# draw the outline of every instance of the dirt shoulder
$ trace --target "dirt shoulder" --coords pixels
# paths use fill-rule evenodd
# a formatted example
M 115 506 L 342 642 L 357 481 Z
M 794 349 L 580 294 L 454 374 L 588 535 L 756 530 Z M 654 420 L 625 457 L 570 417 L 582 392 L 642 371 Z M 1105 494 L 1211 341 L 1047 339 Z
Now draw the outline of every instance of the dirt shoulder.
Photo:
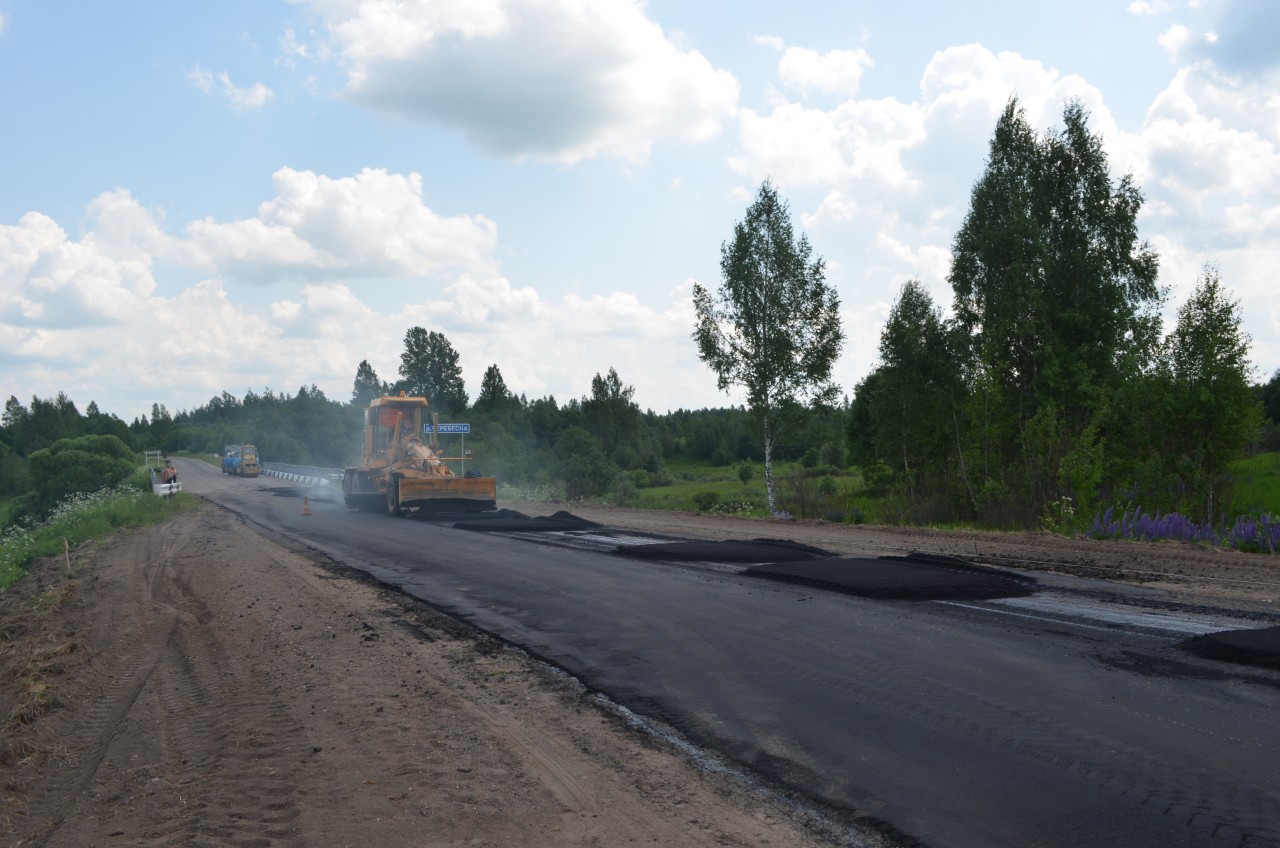
M 816 827 L 732 780 L 712 776 L 631 727 L 569 680 L 522 654 L 317 556 L 268 542 L 228 511 L 207 506 L 170 522 L 74 552 L 71 574 L 59 560 L 39 562 L 27 582 L 0 596 L 0 844 L 15 846 L 155 845 L 354 846 L 567 846 L 653 844 L 668 846 L 815 846 L 829 844 Z

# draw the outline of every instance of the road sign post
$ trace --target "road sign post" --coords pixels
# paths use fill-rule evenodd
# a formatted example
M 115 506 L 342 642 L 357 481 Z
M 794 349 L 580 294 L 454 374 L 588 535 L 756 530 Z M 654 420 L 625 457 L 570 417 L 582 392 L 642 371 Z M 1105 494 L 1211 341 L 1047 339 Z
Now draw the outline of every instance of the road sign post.
M 470 423 L 439 423 L 438 435 L 455 434 L 460 437 L 460 470 L 465 477 L 465 462 L 468 454 L 465 448 L 465 435 L 470 432 Z M 435 427 L 431 421 L 426 421 L 423 426 L 424 434 L 435 434 Z

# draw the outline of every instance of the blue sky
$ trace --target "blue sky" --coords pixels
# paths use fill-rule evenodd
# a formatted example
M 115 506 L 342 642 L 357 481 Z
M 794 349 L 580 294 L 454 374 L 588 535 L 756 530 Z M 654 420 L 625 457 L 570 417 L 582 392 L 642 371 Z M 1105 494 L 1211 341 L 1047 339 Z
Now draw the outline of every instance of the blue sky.
M 692 346 L 691 282 L 719 285 L 719 249 L 765 177 L 773 179 L 839 289 L 848 340 L 835 376 L 847 393 L 875 363 L 879 331 L 903 280 L 919 277 L 945 309 L 949 252 L 1001 108 L 1015 94 L 1041 130 L 1056 126 L 1067 98 L 1083 100 L 1117 175 L 1132 171 L 1147 197 L 1140 231 L 1161 253 L 1161 281 L 1170 291 L 1167 325 L 1209 261 L 1242 307 L 1259 380 L 1280 366 L 1280 312 L 1274 279 L 1280 244 L 1280 5 L 1260 0 L 1150 0 L 1058 3 L 630 2 L 623 0 L 261 0 L 198 4 L 0 0 L 0 394 L 26 400 L 59 392 L 130 419 L 159 402 L 178 411 L 220 394 L 314 385 L 345 401 L 360 359 L 394 380 L 405 330 L 413 325 L 443 332 L 456 347 L 472 397 L 487 366 L 496 363 L 514 392 L 565 400 L 587 393 L 593 375 L 616 367 L 642 407 L 662 410 L 730 404 Z

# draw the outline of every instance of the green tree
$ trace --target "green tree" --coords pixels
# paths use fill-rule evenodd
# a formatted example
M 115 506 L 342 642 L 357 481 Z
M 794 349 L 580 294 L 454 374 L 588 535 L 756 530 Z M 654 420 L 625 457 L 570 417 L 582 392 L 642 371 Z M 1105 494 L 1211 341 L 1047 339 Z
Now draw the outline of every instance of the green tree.
M 1259 447 L 1265 451 L 1275 451 L 1280 450 L 1280 369 L 1276 369 L 1267 383 L 1254 387 L 1265 419 L 1259 433 Z
M 806 235 L 795 238 L 788 208 L 770 181 L 765 181 L 742 221 L 735 224 L 733 238 L 721 246 L 722 287 L 714 294 L 696 283 L 693 292 L 698 324 L 693 335 L 701 358 L 717 375 L 720 390 L 743 386 L 750 410 L 756 415 L 762 429 L 765 479 L 770 514 L 776 512 L 776 496 L 772 463 L 786 414 L 798 404 L 830 402 L 839 392 L 829 377 L 844 340 L 839 314 L 839 300 L 834 288 L 826 284 L 824 260 L 814 257 Z
M 1221 504 L 1228 462 L 1239 456 L 1246 443 L 1255 436 L 1262 417 L 1250 386 L 1251 366 L 1248 360 L 1250 337 L 1242 331 L 1239 302 L 1230 299 L 1215 268 L 1206 266 L 1189 299 L 1179 308 L 1176 326 L 1166 341 L 1166 370 L 1171 387 L 1165 451 L 1176 463 L 1180 487 L 1180 508 L 1194 510 L 1194 518 L 1213 521 Z
M 498 417 L 508 415 L 519 403 L 509 390 L 497 364 L 490 365 L 486 370 L 482 378 L 480 391 L 475 402 L 474 407 L 477 413 Z
M 956 321 L 967 342 L 976 432 L 981 434 L 983 466 L 1019 485 L 1009 488 L 1010 497 L 1035 511 L 1061 493 L 1061 460 L 1096 438 L 1106 439 L 1108 402 L 1123 384 L 1150 367 L 1159 345 L 1159 309 L 1164 295 L 1157 283 L 1158 257 L 1147 242 L 1139 240 L 1136 221 L 1144 199 L 1130 174 L 1113 185 L 1100 137 L 1088 131 L 1087 114 L 1077 101 L 1066 104 L 1062 129 L 1037 139 L 1016 99 L 1011 99 L 997 124 L 984 173 L 973 189 L 969 212 L 954 242 L 951 274 Z
M 894 470 L 903 484 L 908 510 L 925 507 L 921 500 L 932 497 L 947 499 L 949 481 L 959 481 L 968 500 L 972 501 L 963 455 L 960 451 L 958 406 L 964 399 L 963 377 L 953 349 L 952 336 L 940 311 L 919 279 L 904 282 L 880 336 L 880 365 L 857 386 L 851 425 L 857 460 L 868 467 L 880 463 Z M 928 508 L 937 507 L 931 498 Z
M 618 474 L 618 469 L 607 457 L 599 440 L 588 431 L 580 427 L 571 427 L 562 434 L 556 445 L 555 453 L 560 465 L 561 476 L 565 483 L 567 496 L 572 499 L 598 496 L 607 491 Z
M 406 333 L 399 371 L 401 378 L 396 388 L 410 395 L 426 397 L 437 411 L 458 415 L 467 408 L 468 398 L 458 361 L 459 355 L 445 336 L 437 331 L 427 331 L 421 327 L 412 327 Z
M 637 453 L 641 427 L 640 410 L 632 399 L 635 391 L 634 387 L 623 383 L 615 369 L 611 367 L 605 377 L 597 373 L 592 380 L 591 395 L 581 400 L 582 425 L 600 441 L 606 454 L 616 462 L 620 460 L 620 452 L 626 447 L 633 456 Z
M 35 451 L 29 458 L 29 472 L 37 500 L 37 509 L 44 514 L 69 494 L 97 491 L 102 488 L 118 485 L 132 474 L 138 465 L 137 455 L 123 442 L 114 436 L 83 436 L 75 439 L 60 439 L 47 448 Z
M 367 360 L 362 360 L 358 365 L 353 384 L 351 399 L 351 405 L 358 409 L 365 409 L 372 399 L 390 393 L 390 387 L 380 379 L 376 372 Z
M 1269 381 L 1260 387 L 1259 399 L 1265 415 L 1272 424 L 1280 424 L 1280 369 L 1277 369 L 1272 375 Z
M 29 490 L 26 459 L 17 455 L 5 442 L 0 442 L 0 497 L 22 494 Z

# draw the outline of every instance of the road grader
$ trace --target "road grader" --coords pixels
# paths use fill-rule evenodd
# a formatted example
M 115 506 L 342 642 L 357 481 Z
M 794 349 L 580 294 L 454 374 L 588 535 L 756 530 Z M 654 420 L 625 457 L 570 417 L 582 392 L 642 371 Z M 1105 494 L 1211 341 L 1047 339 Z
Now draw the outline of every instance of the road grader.
M 469 472 L 458 475 L 449 463 L 465 463 L 465 456 L 447 457 L 439 441 L 440 428 L 437 414 L 431 414 L 430 440 L 424 439 L 428 402 L 426 398 L 401 395 L 373 398 L 364 413 L 364 441 L 360 465 L 344 468 L 343 490 L 344 502 L 350 508 L 385 511 L 391 516 L 401 516 L 411 511 L 483 511 L 496 509 L 496 479 Z

